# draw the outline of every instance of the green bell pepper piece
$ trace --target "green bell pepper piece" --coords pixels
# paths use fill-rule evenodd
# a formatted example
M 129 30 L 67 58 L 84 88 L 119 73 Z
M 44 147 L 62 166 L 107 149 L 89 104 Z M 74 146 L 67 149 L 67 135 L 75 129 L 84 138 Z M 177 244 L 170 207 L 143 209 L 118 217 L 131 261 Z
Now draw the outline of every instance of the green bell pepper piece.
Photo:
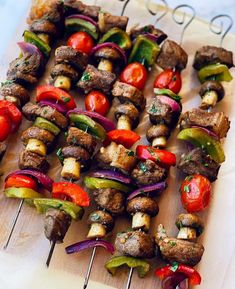
M 154 91 L 155 94 L 160 95 L 164 95 L 168 96 L 174 100 L 179 103 L 181 103 L 181 101 L 182 97 L 176 94 L 172 91 L 169 89 L 163 89 L 155 88 Z
M 30 43 L 36 46 L 44 55 L 44 56 L 49 57 L 51 51 L 51 47 L 41 39 L 34 33 L 30 31 L 26 30 L 25 30 L 23 35 L 24 39 L 25 42 Z
M 115 189 L 122 191 L 126 193 L 132 191 L 132 188 L 116 181 L 105 179 L 92 177 L 86 176 L 84 179 L 85 186 L 89 189 L 93 190 L 98 189 L 112 188 Z
M 199 128 L 188 128 L 183 130 L 179 133 L 177 137 L 178 139 L 188 141 L 194 145 L 198 147 L 200 147 L 206 151 L 206 153 L 210 155 L 217 163 L 221 163 L 225 161 L 225 157 L 223 149 L 221 143 L 217 140 L 209 135 L 204 131 Z
M 105 267 L 108 271 L 110 273 L 113 275 L 115 274 L 117 268 L 123 265 L 127 265 L 130 268 L 136 268 L 137 270 L 138 276 L 141 278 L 145 277 L 145 275 L 149 272 L 150 268 L 150 266 L 148 262 L 144 260 L 128 256 L 116 256 L 118 257 L 113 257 L 108 261 L 106 262 Z
M 148 69 L 154 64 L 158 55 L 160 51 L 160 47 L 153 41 L 146 37 L 142 35 L 139 35 L 136 39 L 135 43 L 131 52 L 129 59 L 129 63 L 136 62 L 138 62 L 142 64 Z
M 70 33 L 74 33 L 79 31 L 83 31 L 87 33 L 96 40 L 98 39 L 99 35 L 99 34 L 95 25 L 85 20 L 77 18 L 67 18 L 65 21 L 65 25 L 68 32 Z
M 14 198 L 29 199 L 40 198 L 42 195 L 39 193 L 31 189 L 27 188 L 21 188 L 11 187 L 4 190 L 4 194 L 9 198 Z
M 41 117 L 37 117 L 34 123 L 34 126 L 44 129 L 50 132 L 55 135 L 58 135 L 60 133 L 60 129 L 55 125 L 49 121 Z
M 89 117 L 85 115 L 77 113 L 71 113 L 69 116 L 70 120 L 75 124 L 75 126 L 85 131 L 86 131 L 90 132 L 93 136 L 102 140 L 104 140 L 106 137 L 106 132 L 104 128 L 99 124 L 93 120 Z
M 46 213 L 46 212 L 49 208 L 53 208 L 61 210 L 65 212 L 69 215 L 71 216 L 71 218 L 75 220 L 82 219 L 82 217 L 84 213 L 84 209 L 81 207 L 71 202 L 57 199 L 37 198 L 33 200 L 33 202 L 36 208 L 38 213 Z
M 201 83 L 203 83 L 208 80 L 214 80 L 219 82 L 223 81 L 230 82 L 233 78 L 227 66 L 223 64 L 218 63 L 216 64 L 212 64 L 205 67 L 204 67 L 198 71 L 198 77 Z
M 106 32 L 100 40 L 99 43 L 110 42 L 117 44 L 120 47 L 125 50 L 127 50 L 131 48 L 132 44 L 130 37 L 127 33 L 119 28 L 115 28 L 117 27 L 110 29 L 107 33 Z

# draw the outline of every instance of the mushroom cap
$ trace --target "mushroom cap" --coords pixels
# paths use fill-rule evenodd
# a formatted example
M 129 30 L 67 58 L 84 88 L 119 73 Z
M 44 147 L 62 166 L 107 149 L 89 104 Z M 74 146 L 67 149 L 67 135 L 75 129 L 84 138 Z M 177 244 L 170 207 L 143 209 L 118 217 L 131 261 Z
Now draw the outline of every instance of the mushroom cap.
M 136 213 L 136 212 L 140 212 L 145 213 L 153 217 L 157 215 L 159 211 L 159 208 L 157 203 L 154 199 L 147 197 L 136 197 L 128 202 L 127 207 L 127 212 L 132 215 Z
M 135 104 L 129 103 L 124 103 L 116 106 L 115 109 L 114 113 L 116 120 L 118 120 L 120 116 L 124 115 L 129 117 L 130 120 L 132 124 L 132 127 L 133 129 L 138 125 L 139 121 L 139 113 L 138 109 L 133 105 Z
M 121 56 L 119 51 L 114 47 L 101 47 L 101 48 L 97 50 L 94 54 L 94 57 L 97 59 L 106 59 L 111 61 L 117 61 L 123 58 Z
M 71 79 L 73 81 L 71 82 L 76 82 L 79 78 L 79 73 L 71 66 L 69 64 L 65 64 L 61 63 L 62 64 L 56 64 L 53 68 L 51 72 L 51 76 L 53 79 L 59 76 L 65 76 Z
M 169 129 L 166 125 L 162 124 L 157 124 L 159 125 L 154 125 L 150 127 L 147 131 L 147 132 L 146 136 L 148 141 L 151 142 L 152 142 L 152 140 L 158 137 L 164 137 L 168 138 L 170 134 L 170 130 Z
M 200 236 L 204 229 L 203 223 L 201 219 L 196 215 L 192 214 L 180 214 L 177 218 L 175 223 L 178 229 L 182 228 L 183 227 L 189 227 L 195 229 L 197 234 L 197 237 Z
M 114 226 L 114 221 L 112 216 L 107 212 L 99 210 L 95 211 L 93 211 L 88 217 L 88 225 L 93 225 L 91 224 L 97 223 L 103 225 L 107 231 L 108 232 L 112 230 Z
M 53 144 L 55 137 L 53 134 L 46 130 L 38 127 L 32 126 L 22 132 L 21 139 L 25 146 L 28 142 L 30 139 L 36 139 L 43 142 L 45 145 L 49 146 Z
M 223 88 L 222 84 L 217 81 L 211 80 L 204 82 L 201 87 L 199 93 L 202 99 L 206 92 L 213 91 L 215 91 L 217 93 L 218 97 L 218 101 L 222 100 L 225 94 L 224 88 Z

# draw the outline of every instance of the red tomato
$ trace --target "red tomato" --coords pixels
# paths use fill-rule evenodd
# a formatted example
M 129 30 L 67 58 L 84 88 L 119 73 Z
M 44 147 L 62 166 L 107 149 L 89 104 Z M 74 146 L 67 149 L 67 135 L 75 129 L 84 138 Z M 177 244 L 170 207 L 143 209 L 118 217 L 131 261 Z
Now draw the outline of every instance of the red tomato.
M 10 133 L 11 131 L 11 127 L 12 127 L 10 118 L 6 115 L 4 114 L 0 114 L 0 140 L 1 142 L 6 140 L 6 139 Z
M 21 123 L 22 119 L 22 114 L 20 110 L 12 103 L 6 100 L 1 100 L 0 103 L 0 114 L 2 114 L 6 115 L 10 118 L 12 127 L 12 131 L 16 131 Z
M 90 54 L 91 51 L 94 46 L 94 42 L 90 35 L 85 32 L 78 32 L 70 36 L 67 43 L 68 45 L 76 50 L 80 51 L 87 54 Z
M 155 80 L 154 86 L 155 88 L 164 89 L 169 89 L 175 93 L 177 94 L 181 90 L 182 84 L 182 82 L 180 72 L 171 70 L 172 69 L 166 69 L 157 76 Z
M 143 90 L 146 82 L 147 80 L 147 71 L 145 67 L 141 64 L 136 62 L 128 65 L 123 71 L 120 76 L 120 78 L 121 82 L 122 82 L 132 85 L 140 90 Z
M 109 110 L 110 106 L 109 102 L 105 95 L 102 93 L 98 91 L 92 91 L 86 96 L 85 100 L 85 104 L 86 110 L 96 112 L 102 115 L 106 115 Z
M 211 184 L 209 180 L 205 177 L 201 175 L 197 174 L 194 174 L 196 175 L 186 177 L 182 184 L 180 188 L 181 196 L 181 200 L 184 207 L 189 213 L 198 212 L 204 210 L 209 204 L 211 196 Z
M 25 175 L 12 175 L 6 180 L 5 184 L 5 188 L 15 187 L 17 188 L 21 188 L 21 187 L 25 188 L 29 188 L 33 190 L 37 191 L 37 185 L 36 181 L 29 177 Z

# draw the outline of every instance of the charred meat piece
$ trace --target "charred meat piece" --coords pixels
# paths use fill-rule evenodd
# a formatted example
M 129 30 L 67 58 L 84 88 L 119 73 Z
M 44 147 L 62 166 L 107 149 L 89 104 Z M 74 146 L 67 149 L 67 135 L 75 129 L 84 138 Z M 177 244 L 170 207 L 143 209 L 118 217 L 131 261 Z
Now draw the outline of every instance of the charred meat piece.
M 118 252 L 119 252 L 123 255 L 128 255 L 133 257 L 142 258 L 150 258 L 154 257 L 154 243 L 152 237 L 144 232 L 140 231 L 131 231 L 129 232 L 121 233 L 117 235 L 115 242 L 115 246 Z
M 83 148 L 79 146 L 67 146 L 62 148 L 62 154 L 63 158 L 74 158 L 78 161 L 84 166 L 86 166 L 86 163 L 89 162 L 90 158 L 90 154 Z
M 19 58 L 17 58 L 10 63 L 9 68 L 7 72 L 7 80 L 11 80 L 21 84 L 34 84 L 37 82 L 37 78 L 40 76 L 41 70 L 40 56 L 36 54 L 32 54 L 26 53 L 26 54 Z
M 144 161 L 140 161 L 136 167 L 134 169 L 131 174 L 131 175 L 135 182 L 139 185 L 150 185 L 165 180 L 167 176 L 167 171 L 166 169 L 161 167 L 157 164 L 154 162 L 150 160 L 146 160 Z
M 69 46 L 61 46 L 57 48 L 55 52 L 55 62 L 58 64 L 62 63 L 71 65 L 73 67 L 78 70 L 82 70 L 81 71 L 85 70 L 86 67 L 88 63 L 88 55 Z
M 93 192 L 95 197 L 95 201 L 99 207 L 104 209 L 113 215 L 119 215 L 123 213 L 125 209 L 125 198 L 123 193 L 122 192 L 115 189 L 107 188 L 109 189 L 102 189 L 96 190 Z
M 38 116 L 42 117 L 55 124 L 59 127 L 63 129 L 67 128 L 68 124 L 68 121 L 66 117 L 62 114 L 56 110 L 49 106 L 46 106 L 42 107 L 36 104 L 29 102 L 22 108 L 22 111 L 25 116 L 28 120 L 35 120 Z
M 107 212 L 99 210 L 92 212 L 88 217 L 88 224 L 90 228 L 87 238 L 94 238 L 101 237 L 99 238 L 105 237 L 105 235 L 113 229 L 114 225 L 114 221 L 112 216 Z
M 159 98 L 156 97 L 152 102 L 147 110 L 151 123 L 156 125 L 159 124 L 165 124 L 166 126 L 173 127 L 178 121 L 179 115 L 181 114 L 177 113 L 174 113 L 169 105 L 161 102 Z
M 208 45 L 209 46 L 204 46 L 197 50 L 195 56 L 193 66 L 196 70 L 199 70 L 204 67 L 211 64 L 215 64 L 218 63 L 227 65 L 230 68 L 234 66 L 233 61 L 233 55 L 232 51 L 229 51 L 221 47 L 210 46 Z
M 125 116 L 127 116 L 131 122 L 132 127 L 133 129 L 137 127 L 139 122 L 139 112 L 137 108 L 131 103 L 122 103 L 124 104 L 120 104 L 116 106 L 115 105 L 115 109 L 114 114 L 117 121 L 118 121 L 119 118 L 124 115 Z
M 185 112 L 185 113 L 181 115 L 180 122 L 180 128 L 183 129 L 188 128 L 192 126 L 200 126 L 208 129 L 215 133 L 219 138 L 223 138 L 227 136 L 227 133 L 230 127 L 230 122 L 227 116 L 225 116 L 224 112 L 209 112 L 199 109 L 194 109 L 191 111 Z
M 125 148 L 123 145 L 112 142 L 109 146 L 106 147 L 102 147 L 99 151 L 96 156 L 96 160 L 98 161 L 100 166 L 106 168 L 115 168 L 121 171 L 125 174 L 127 174 L 132 170 L 136 163 L 136 158 L 131 150 Z
M 55 37 L 57 36 L 58 32 L 56 27 L 53 23 L 46 19 L 40 19 L 35 21 L 30 25 L 29 30 L 37 34 L 38 33 L 44 33 L 50 36 Z
M 89 5 L 82 3 L 82 1 L 72 0 L 64 0 L 65 14 L 67 15 L 76 14 L 80 14 L 91 17 L 91 18 L 98 19 L 100 8 L 99 6 Z
M 125 31 L 128 23 L 129 18 L 125 16 L 118 16 L 112 15 L 108 13 L 99 13 L 99 22 L 98 20 L 99 29 L 101 33 L 105 33 L 109 31 L 112 28 L 116 27 L 121 29 Z
M 6 143 L 2 142 L 0 142 L 0 161 L 1 161 L 5 154 L 7 147 Z
M 42 141 L 45 145 L 49 147 L 50 146 L 53 144 L 55 138 L 53 134 L 48 131 L 38 127 L 33 126 L 31 127 L 30 127 L 24 131 L 23 132 L 21 136 L 21 139 L 25 146 L 28 143 L 29 139 L 36 139 Z
M 6 100 L 8 96 L 9 97 L 14 97 L 18 99 L 19 101 L 19 106 L 22 106 L 29 101 L 30 97 L 29 93 L 28 92 L 22 85 L 15 83 L 11 81 L 8 81 L 4 83 L 3 82 L 0 93 Z
M 93 90 L 97 90 L 101 91 L 105 94 L 109 94 L 116 79 L 116 75 L 113 73 L 107 71 L 103 71 L 99 70 L 95 67 L 89 64 L 88 64 L 86 69 L 84 72 L 82 77 L 77 84 L 78 87 L 83 90 L 85 94 L 89 93 Z
M 217 163 L 208 155 L 200 148 L 196 148 L 189 152 L 190 153 L 184 154 L 182 155 L 178 165 L 178 169 L 182 171 L 187 175 L 200 174 L 206 177 L 212 182 L 214 182 L 217 178 L 218 173 L 221 166 Z
M 134 104 L 136 108 L 140 111 L 144 110 L 146 102 L 146 100 L 142 92 L 133 86 L 126 83 L 120 82 L 121 81 L 116 81 L 114 85 L 112 90 L 112 94 L 113 96 L 118 98 L 121 103 L 130 103 Z
M 54 79 L 59 76 L 65 76 L 69 78 L 73 83 L 76 83 L 78 81 L 79 77 L 79 73 L 71 66 L 70 65 L 61 63 L 62 64 L 57 64 L 52 68 L 51 73 L 51 77 Z
M 152 25 L 146 25 L 146 26 L 139 28 L 135 28 L 131 29 L 130 33 L 131 35 L 131 39 L 134 40 L 140 35 L 144 35 L 148 34 L 148 33 L 153 35 L 157 37 L 157 43 L 160 44 L 167 38 L 167 35 L 161 30 L 156 28 Z
M 49 164 L 45 157 L 29 151 L 25 150 L 23 150 L 20 155 L 19 162 L 19 167 L 21 170 L 24 169 L 33 169 L 45 172 L 49 169 Z
M 188 56 L 187 54 L 180 45 L 175 42 L 171 40 L 166 40 L 163 44 L 159 55 L 157 59 L 157 64 L 163 69 L 173 69 L 182 70 L 186 67 L 188 60 Z
M 79 129 L 75 127 L 70 127 L 68 131 L 67 142 L 69 145 L 73 145 L 80 146 L 84 148 L 91 154 L 94 152 L 96 146 L 96 142 L 94 137 L 88 133 L 84 132 L 84 131 Z
M 71 223 L 71 217 L 63 211 L 57 209 L 51 208 L 47 210 L 44 221 L 44 231 L 46 238 L 57 243 L 62 243 L 68 229 Z

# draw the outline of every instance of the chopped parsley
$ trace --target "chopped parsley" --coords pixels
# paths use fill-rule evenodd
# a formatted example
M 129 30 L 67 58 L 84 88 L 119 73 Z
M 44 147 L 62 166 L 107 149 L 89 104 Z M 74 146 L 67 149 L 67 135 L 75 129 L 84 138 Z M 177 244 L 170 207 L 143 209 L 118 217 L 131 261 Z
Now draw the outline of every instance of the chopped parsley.
M 188 176 L 184 179 L 187 181 L 191 181 L 193 178 L 193 176 Z
M 6 80 L 5 82 L 1 82 L 1 87 L 4 87 L 2 86 L 13 84 L 13 81 L 11 80 Z
M 155 114 L 159 112 L 159 109 L 153 104 L 149 110 L 149 112 Z
M 150 27 L 148 26 L 144 26 L 143 31 L 146 32 L 150 32 Z
M 177 79 L 177 76 L 175 74 L 172 79 L 174 81 L 178 80 Z
M 71 99 L 70 97 L 62 96 L 61 99 L 62 99 L 64 103 L 68 103 Z
M 127 154 L 129 156 L 134 156 L 134 154 L 135 156 L 134 151 L 130 150 Z
M 171 247 L 172 247 L 176 246 L 176 242 L 171 240 L 170 239 L 169 243 Z
M 144 163 L 140 163 L 139 168 L 140 166 L 141 171 L 145 173 L 145 172 L 149 171 L 148 170 L 145 164 Z
M 86 81 L 90 80 L 91 76 L 88 72 L 84 72 L 81 78 L 81 81 Z
M 208 163 L 204 163 L 204 166 L 207 167 L 210 165 Z
M 191 161 L 192 160 L 192 156 L 188 155 L 187 155 L 184 157 L 184 161 Z
M 92 214 L 90 218 L 91 218 L 92 221 L 97 221 L 101 218 L 100 217 L 97 213 L 93 213 L 95 214 Z
M 76 137 L 73 136 L 72 138 L 72 142 L 73 144 L 77 144 L 77 140 Z
M 67 130 L 64 134 L 66 138 L 68 137 L 68 133 Z
M 147 148 L 148 152 L 154 157 L 156 161 L 160 162 L 161 161 L 160 157 L 156 155 L 156 154 L 151 148 Z
M 173 262 L 172 267 L 171 265 L 170 269 L 172 272 L 176 272 L 178 270 L 179 264 L 177 262 Z
M 64 158 L 62 152 L 62 148 L 59 148 L 57 152 L 56 153 L 56 154 L 59 159 L 62 164 L 64 160 Z
M 183 190 L 185 191 L 183 192 L 189 193 L 190 192 L 190 188 L 189 185 L 185 185 Z

